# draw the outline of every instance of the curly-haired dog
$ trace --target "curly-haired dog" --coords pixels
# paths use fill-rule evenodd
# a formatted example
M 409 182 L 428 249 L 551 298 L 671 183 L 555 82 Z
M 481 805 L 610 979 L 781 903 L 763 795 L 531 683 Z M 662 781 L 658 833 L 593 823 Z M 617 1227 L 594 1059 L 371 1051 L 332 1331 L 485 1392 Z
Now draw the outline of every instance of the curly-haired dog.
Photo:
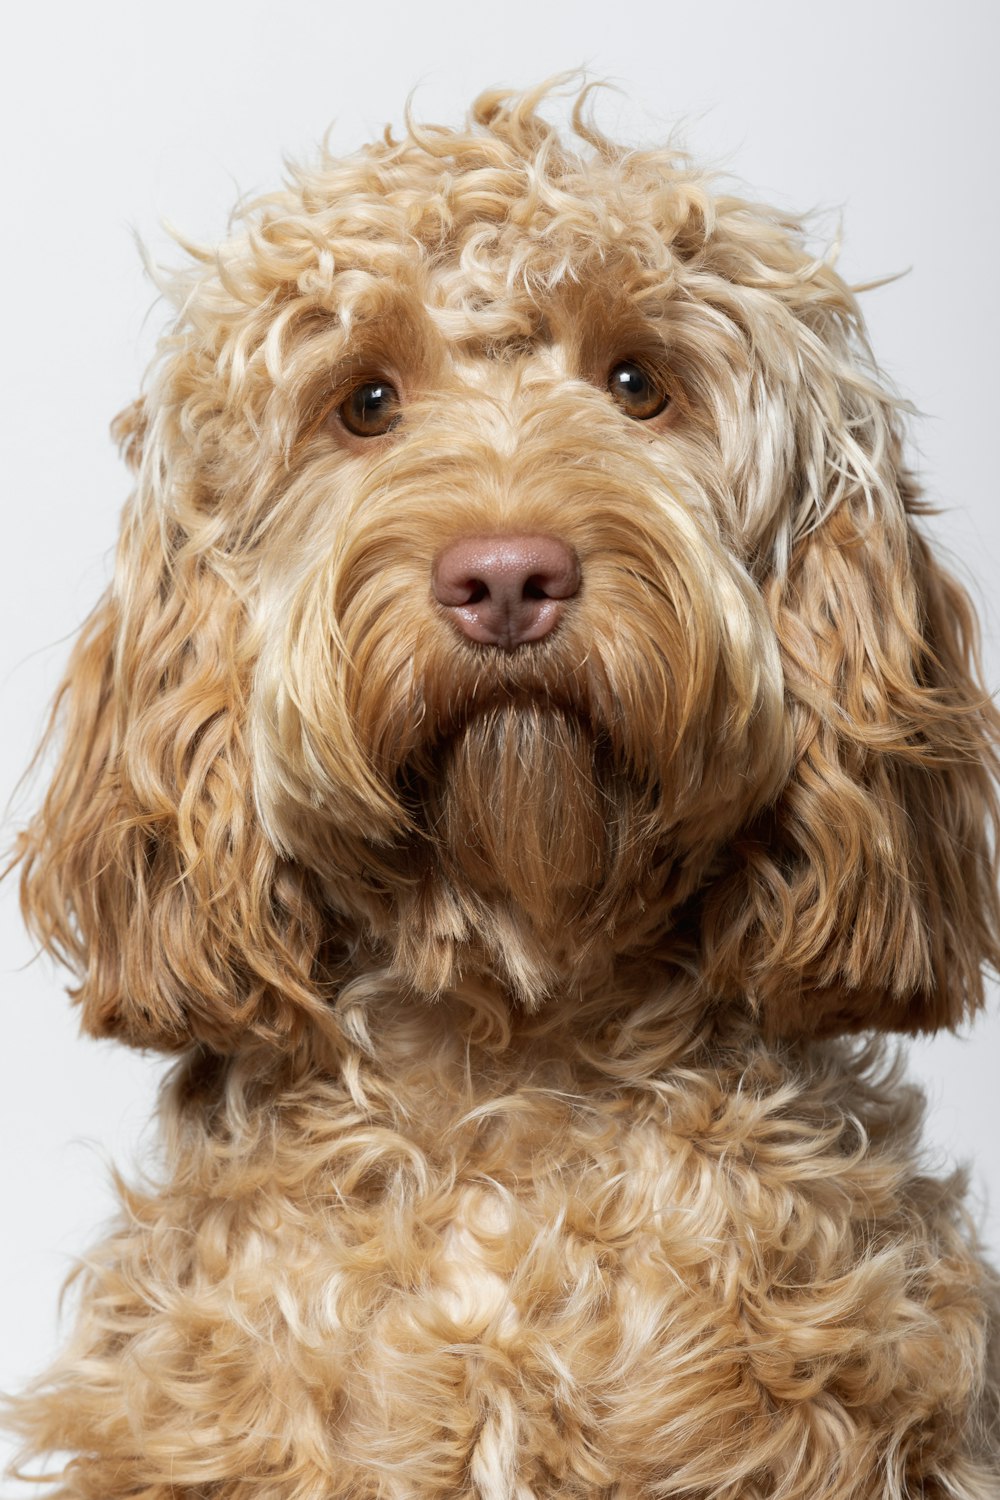
M 216 256 L 196 252 L 145 397 L 118 420 L 138 484 L 125 516 L 115 579 L 77 644 L 58 706 L 62 754 L 42 810 L 22 838 L 24 907 L 43 945 L 75 966 L 85 1029 L 180 1054 L 162 1101 L 162 1181 L 122 1191 L 122 1218 L 78 1275 L 79 1320 L 67 1353 L 14 1410 L 27 1453 L 69 1452 L 55 1494 L 92 1500 L 530 1500 L 918 1500 L 983 1500 L 998 1493 L 996 1291 L 963 1215 L 961 1181 L 927 1176 L 918 1157 L 919 1102 L 865 1031 L 923 1031 L 959 1022 L 982 1003 L 982 966 L 1000 958 L 993 846 L 995 715 L 974 675 L 974 617 L 916 525 L 921 503 L 902 462 L 899 406 L 878 382 L 853 294 L 789 218 L 721 192 L 674 150 L 620 150 L 575 111 L 575 148 L 540 116 L 538 95 L 480 97 L 467 130 L 411 126 L 346 160 L 324 158 L 248 210 Z

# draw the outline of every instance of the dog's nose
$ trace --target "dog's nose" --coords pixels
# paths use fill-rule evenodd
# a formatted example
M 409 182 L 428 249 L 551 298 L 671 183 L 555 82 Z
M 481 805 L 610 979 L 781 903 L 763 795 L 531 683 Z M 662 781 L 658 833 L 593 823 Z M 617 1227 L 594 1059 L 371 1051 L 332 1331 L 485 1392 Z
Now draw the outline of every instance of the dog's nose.
M 472 641 L 508 649 L 541 639 L 552 631 L 561 617 L 565 602 L 578 592 L 581 580 L 579 561 L 573 547 L 551 534 L 471 536 L 451 543 L 439 554 L 432 572 L 433 593 L 457 629 Z

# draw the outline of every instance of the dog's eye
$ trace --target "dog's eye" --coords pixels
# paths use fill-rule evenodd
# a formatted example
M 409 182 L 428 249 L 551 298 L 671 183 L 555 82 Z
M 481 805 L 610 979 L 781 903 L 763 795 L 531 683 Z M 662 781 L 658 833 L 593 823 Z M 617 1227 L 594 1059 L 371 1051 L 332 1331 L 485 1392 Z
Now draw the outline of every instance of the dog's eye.
M 651 377 L 643 367 L 634 361 L 622 361 L 612 369 L 608 378 L 608 389 L 616 404 L 629 416 L 639 420 L 648 420 L 660 414 L 668 405 L 670 397 Z
M 363 437 L 379 436 L 388 432 L 401 417 L 401 405 L 397 390 L 386 380 L 376 379 L 367 381 L 355 387 L 339 407 L 340 417 L 344 425 L 351 433 Z

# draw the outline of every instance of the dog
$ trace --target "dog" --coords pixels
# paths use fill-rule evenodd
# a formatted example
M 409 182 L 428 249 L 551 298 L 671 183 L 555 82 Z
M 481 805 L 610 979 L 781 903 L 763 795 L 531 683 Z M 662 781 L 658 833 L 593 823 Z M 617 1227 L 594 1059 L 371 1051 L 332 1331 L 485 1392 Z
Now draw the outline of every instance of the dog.
M 984 969 L 1000 961 L 995 855 L 997 715 L 976 673 L 976 618 L 920 528 L 924 505 L 904 455 L 903 410 L 873 363 L 856 297 L 793 217 L 736 197 L 675 149 L 624 149 L 598 130 L 583 89 L 567 132 L 548 122 L 544 91 L 483 94 L 460 129 L 415 123 L 342 160 L 327 153 L 244 211 L 218 251 L 192 249 L 145 393 L 114 426 L 135 478 L 111 584 L 76 643 L 49 731 L 59 755 L 45 801 L 19 841 L 24 911 L 42 946 L 71 966 L 84 1031 L 177 1055 L 161 1097 L 162 1159 L 156 1180 L 121 1186 L 121 1217 L 76 1275 L 76 1328 L 56 1366 L 9 1408 L 27 1461 L 67 1454 L 49 1479 L 59 1500 L 972 1500 L 1000 1494 L 999 1295 L 964 1206 L 962 1177 L 933 1177 L 920 1160 L 921 1103 L 885 1036 L 958 1025 L 982 1006 Z

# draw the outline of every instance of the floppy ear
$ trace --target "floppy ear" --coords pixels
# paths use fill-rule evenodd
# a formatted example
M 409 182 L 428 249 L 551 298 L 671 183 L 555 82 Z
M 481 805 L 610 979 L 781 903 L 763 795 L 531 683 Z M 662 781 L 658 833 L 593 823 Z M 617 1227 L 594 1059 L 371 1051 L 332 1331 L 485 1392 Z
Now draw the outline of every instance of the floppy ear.
M 249 666 L 243 655 L 244 603 L 207 548 L 195 546 L 179 505 L 168 516 L 149 494 L 162 455 L 147 455 L 137 493 L 125 511 L 114 584 L 92 614 L 78 640 L 54 706 L 47 739 L 59 744 L 57 765 L 42 808 L 19 840 L 23 910 L 44 948 L 67 963 L 80 978 L 74 994 L 88 1032 L 172 1050 L 198 1040 L 225 1052 L 250 1035 L 288 1038 L 321 1003 L 317 975 L 321 939 L 319 915 L 301 872 L 281 861 L 259 831 L 242 725 Z M 144 422 L 139 403 L 121 415 L 114 428 L 133 467 L 140 462 Z
M 732 871 L 710 891 L 703 909 L 702 940 L 709 982 L 725 995 L 748 997 L 770 1035 L 824 1035 L 873 1027 L 913 1032 L 956 1025 L 983 1003 L 983 967 L 1000 963 L 996 857 L 998 716 L 978 678 L 976 620 L 967 595 L 937 562 L 915 522 L 922 508 L 902 462 L 898 408 L 877 386 L 853 296 L 831 269 L 788 254 L 770 254 L 766 295 L 788 320 L 780 333 L 793 346 L 796 384 L 757 363 L 755 411 L 783 403 L 778 427 L 795 433 L 795 454 L 783 482 L 784 536 L 776 525 L 776 562 L 763 587 L 781 650 L 795 744 L 794 768 L 779 800 L 737 840 Z M 762 331 L 754 343 L 766 367 L 767 335 Z

